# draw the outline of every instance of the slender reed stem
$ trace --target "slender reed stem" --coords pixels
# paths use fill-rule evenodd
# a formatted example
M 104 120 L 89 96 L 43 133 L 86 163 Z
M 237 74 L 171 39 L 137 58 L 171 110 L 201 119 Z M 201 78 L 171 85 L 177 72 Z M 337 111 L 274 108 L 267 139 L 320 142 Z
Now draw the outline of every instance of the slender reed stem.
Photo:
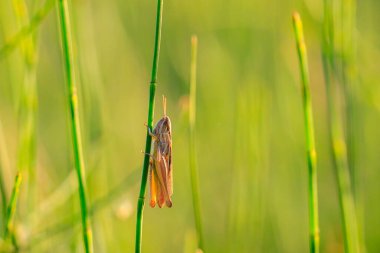
M 356 107 L 354 92 L 356 77 L 355 60 L 354 37 L 355 9 L 355 0 L 345 0 L 341 2 L 342 22 L 342 77 L 343 87 L 346 105 L 345 107 L 346 113 L 347 144 L 348 161 L 351 173 L 353 192 L 355 198 L 356 196 L 356 176 L 357 172 L 356 167 L 356 158 L 357 154 L 356 149 L 356 134 L 359 130 L 355 124 L 355 119 L 358 115 L 356 113 Z
M 328 107 L 329 117 L 329 127 L 331 147 L 337 179 L 339 199 L 341 214 L 343 234 L 345 249 L 346 253 L 360 252 L 359 247 L 359 241 L 358 230 L 355 207 L 352 191 L 349 171 L 347 159 L 346 143 L 345 140 L 343 126 L 340 117 L 340 111 L 336 100 L 338 95 L 336 82 L 338 78 L 334 75 L 336 67 L 336 63 L 334 53 L 334 34 L 333 11 L 332 1 L 325 0 L 324 5 L 324 27 L 323 42 L 322 46 L 323 50 L 323 58 L 324 72 L 326 87 Z
M 72 136 L 73 152 L 78 180 L 81 211 L 83 239 L 84 243 L 85 252 L 89 253 L 93 252 L 92 233 L 91 226 L 88 215 L 87 206 L 87 200 L 84 177 L 85 169 L 84 162 L 81 139 L 80 124 L 78 102 L 77 90 L 75 78 L 73 53 L 71 36 L 69 12 L 67 0 L 59 0 L 59 5 L 58 12 L 60 24 L 61 36 L 63 53 L 66 73 L 66 79 L 68 91 L 68 100 L 70 111 L 71 130 Z
M 19 195 L 19 191 L 22 178 L 20 173 L 17 173 L 15 178 L 15 182 L 13 187 L 12 192 L 7 210 L 7 214 L 6 225 L 5 229 L 4 236 L 5 239 L 9 239 L 11 235 L 9 234 L 13 232 L 13 224 L 14 216 L 16 209 L 17 200 Z
M 41 23 L 46 17 L 47 15 L 53 7 L 56 1 L 57 0 L 47 0 L 43 6 L 36 13 L 27 25 L 23 26 L 14 36 L 7 40 L 6 44 L 0 47 L 0 60 L 15 49 L 20 42 L 27 36 L 33 32 Z
M 20 131 L 18 153 L 18 170 L 27 175 L 27 184 L 28 202 L 27 206 L 28 210 L 33 210 L 36 196 L 36 121 L 37 103 L 36 70 L 36 60 L 37 56 L 35 38 L 31 33 L 20 43 L 20 46 L 24 63 L 24 80 L 21 91 L 21 100 L 19 114 L 19 121 Z M 20 27 L 29 23 L 29 16 L 26 2 L 23 0 L 13 0 L 13 6 Z
M 143 162 L 142 174 L 140 191 L 138 199 L 137 210 L 135 250 L 136 253 L 140 253 L 142 244 L 142 235 L 143 213 L 144 206 L 145 200 L 145 195 L 148 175 L 149 161 L 150 158 L 148 154 L 150 153 L 152 140 L 149 134 L 149 129 L 152 129 L 153 120 L 154 112 L 155 92 L 157 83 L 157 72 L 158 68 L 159 56 L 161 37 L 162 17 L 163 5 L 163 0 L 157 0 L 157 11 L 156 20 L 155 39 L 153 61 L 152 72 L 150 86 L 148 117 L 147 123 L 148 127 L 146 135 L 146 139 L 145 154 Z
M 361 120 L 359 104 L 356 94 L 359 84 L 356 62 L 356 32 L 355 28 L 356 22 L 356 0 L 344 0 L 341 2 L 342 16 L 342 53 L 343 57 L 342 62 L 343 85 L 345 96 L 346 131 L 347 133 L 347 150 L 348 162 L 351 174 L 352 184 L 352 189 L 357 211 L 359 240 L 361 251 L 365 252 L 366 250 L 364 235 L 364 209 L 363 198 L 361 190 L 360 179 L 363 171 L 358 167 L 359 151 L 359 141 L 363 132 L 362 128 L 358 124 Z
M 307 51 L 303 33 L 302 22 L 299 14 L 297 12 L 293 14 L 293 23 L 300 66 L 301 77 L 302 81 L 303 101 L 306 139 L 308 167 L 309 175 L 308 185 L 309 205 L 309 222 L 310 244 L 310 252 L 315 253 L 319 252 L 319 235 L 318 200 L 317 171 L 317 155 L 315 146 L 314 129 L 312 107 L 309 83 L 309 74 L 307 58 Z
M 197 163 L 196 148 L 195 122 L 196 120 L 196 87 L 197 65 L 197 49 L 198 41 L 197 36 L 193 35 L 191 39 L 191 55 L 190 78 L 190 87 L 189 110 L 189 147 L 190 169 L 191 184 L 192 190 L 193 204 L 193 208 L 196 228 L 198 245 L 198 249 L 204 250 L 203 232 L 202 228 L 201 207 L 200 195 L 199 184 L 199 176 Z

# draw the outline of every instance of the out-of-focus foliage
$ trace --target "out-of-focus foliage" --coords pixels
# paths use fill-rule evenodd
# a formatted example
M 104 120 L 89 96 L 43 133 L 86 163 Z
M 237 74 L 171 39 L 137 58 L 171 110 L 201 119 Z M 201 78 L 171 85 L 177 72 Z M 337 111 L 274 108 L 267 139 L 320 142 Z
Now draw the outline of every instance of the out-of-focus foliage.
M 155 111 L 156 119 L 162 116 L 161 93 L 168 98 L 167 113 L 172 118 L 174 179 L 173 209 L 144 209 L 143 252 L 195 252 L 195 239 L 189 173 L 188 142 L 188 108 L 190 53 L 190 36 L 197 33 L 199 39 L 196 135 L 206 252 L 308 252 L 307 171 L 302 105 L 298 65 L 291 21 L 291 13 L 296 9 L 302 14 L 308 50 L 318 158 L 321 252 L 344 252 L 336 183 L 329 143 L 325 88 L 321 57 L 323 1 L 313 0 L 298 1 L 204 0 L 183 1 L 165 0 L 164 6 L 162 40 Z M 92 217 L 95 252 L 134 252 L 135 213 L 141 169 L 145 139 L 150 73 L 152 59 L 156 4 L 154 0 L 100 1 L 77 0 L 70 2 L 80 107 L 86 164 L 87 187 L 92 205 L 121 183 L 130 174 L 134 175 L 112 201 L 96 206 Z M 27 210 L 27 188 L 22 188 L 16 221 L 16 230 L 20 245 L 39 252 L 82 252 L 78 194 L 73 168 L 67 106 L 56 11 L 55 6 L 36 30 L 38 107 L 37 120 L 37 183 L 36 210 Z M 373 1 L 357 1 L 357 87 L 354 94 L 357 100 L 357 164 L 359 207 L 358 213 L 368 252 L 379 252 L 380 236 L 379 169 L 378 148 L 380 144 L 380 87 L 378 65 L 380 54 L 380 36 L 378 30 L 380 2 Z M 21 52 L 18 48 L 0 60 L 0 163 L 6 191 L 9 196 L 17 168 L 20 98 L 25 69 Z M 19 30 L 10 1 L 0 0 L 0 47 Z M 28 0 L 30 16 L 45 3 Z

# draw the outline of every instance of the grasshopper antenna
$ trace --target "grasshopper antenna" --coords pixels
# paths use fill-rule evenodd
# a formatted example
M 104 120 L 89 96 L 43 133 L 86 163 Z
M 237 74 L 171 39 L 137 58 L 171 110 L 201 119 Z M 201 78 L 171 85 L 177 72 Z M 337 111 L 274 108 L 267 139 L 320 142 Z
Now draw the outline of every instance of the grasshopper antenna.
M 163 94 L 162 98 L 163 96 L 163 108 L 164 116 L 166 116 L 166 98 Z

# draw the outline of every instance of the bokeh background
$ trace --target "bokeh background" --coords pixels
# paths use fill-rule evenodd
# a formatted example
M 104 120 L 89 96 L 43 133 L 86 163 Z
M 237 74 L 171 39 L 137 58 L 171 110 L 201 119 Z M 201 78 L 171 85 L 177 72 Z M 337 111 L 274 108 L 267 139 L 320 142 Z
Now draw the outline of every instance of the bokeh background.
M 302 102 L 298 64 L 291 20 L 293 10 L 298 10 L 303 18 L 306 41 L 308 48 L 318 161 L 321 252 L 344 252 L 336 181 L 329 143 L 326 96 L 321 56 L 323 0 L 264 1 L 251 0 L 203 0 L 183 1 L 165 0 L 164 5 L 162 39 L 154 122 L 162 116 L 161 94 L 166 95 L 173 128 L 174 208 L 152 209 L 147 205 L 144 213 L 143 252 L 195 252 L 196 246 L 189 171 L 188 98 L 189 90 L 190 36 L 197 33 L 199 44 L 198 58 L 196 140 L 206 252 L 308 252 L 307 170 Z M 92 218 L 95 252 L 134 252 L 136 209 L 145 141 L 149 86 L 153 49 L 156 7 L 156 0 L 127 1 L 75 0 L 70 2 L 84 149 L 86 168 L 87 187 L 93 212 Z M 33 204 L 29 203 L 28 173 L 25 173 L 16 218 L 16 229 L 18 240 L 24 252 L 83 252 L 76 176 L 73 168 L 68 110 L 56 6 L 53 7 L 35 31 L 37 54 L 36 73 L 37 95 L 36 120 L 36 183 Z M 355 65 L 357 69 L 355 96 L 357 112 L 355 120 L 357 145 L 355 151 L 356 171 L 354 183 L 360 224 L 367 252 L 380 252 L 380 165 L 378 148 L 380 144 L 380 100 L 379 71 L 380 45 L 379 20 L 380 2 L 375 0 L 357 1 Z M 18 168 L 21 125 L 22 90 L 24 86 L 25 68 L 21 48 L 17 47 L 0 58 L 0 130 L 1 168 L 6 194 L 10 195 L 14 176 Z M 0 0 L 0 47 L 20 29 L 11 1 Z M 27 1 L 30 16 L 45 5 L 45 1 Z M 347 1 L 335 1 L 337 6 Z

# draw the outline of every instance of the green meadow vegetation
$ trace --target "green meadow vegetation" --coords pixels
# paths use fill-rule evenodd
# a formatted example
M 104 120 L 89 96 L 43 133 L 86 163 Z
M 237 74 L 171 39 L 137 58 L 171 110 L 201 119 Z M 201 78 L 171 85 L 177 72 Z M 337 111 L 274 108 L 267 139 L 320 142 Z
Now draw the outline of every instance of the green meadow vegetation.
M 290 1 L 144 0 L 136 1 L 0 0 L 0 252 L 87 252 L 181 252 L 185 253 L 216 252 L 293 252 L 361 253 L 380 252 L 380 183 L 380 165 L 378 150 L 380 143 L 380 74 L 377 60 L 380 56 L 379 0 L 302 0 Z M 165 113 L 161 101 L 163 95 L 167 98 L 166 114 L 171 118 L 172 134 L 173 190 L 173 207 L 150 208 L 149 169 L 154 139 L 149 132 Z

